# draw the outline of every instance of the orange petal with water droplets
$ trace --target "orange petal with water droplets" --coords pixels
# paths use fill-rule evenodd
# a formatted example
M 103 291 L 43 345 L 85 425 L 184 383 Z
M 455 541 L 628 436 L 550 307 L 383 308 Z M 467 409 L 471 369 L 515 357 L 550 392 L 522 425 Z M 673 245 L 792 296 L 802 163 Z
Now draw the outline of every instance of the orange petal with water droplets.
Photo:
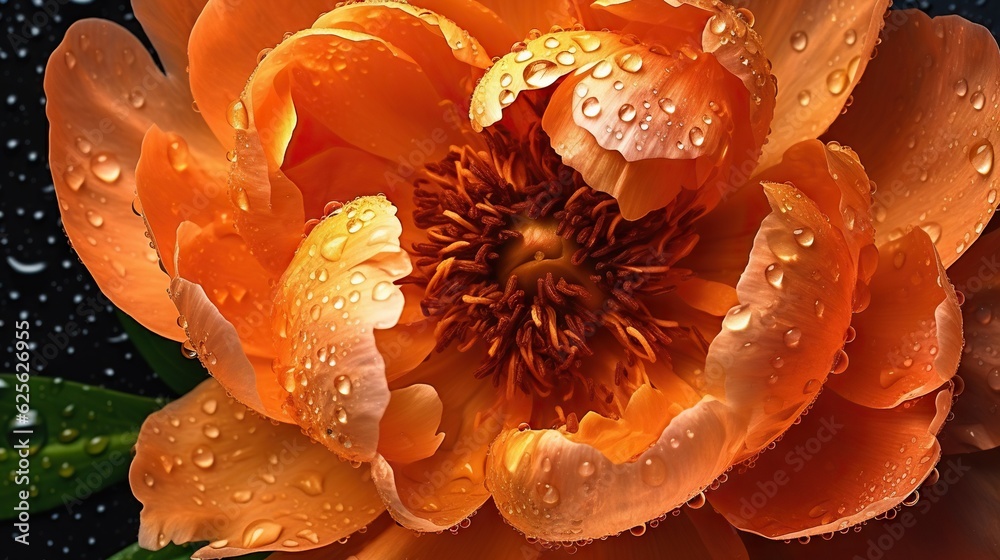
M 46 111 L 51 126 L 49 160 L 64 227 L 78 254 L 101 288 L 114 304 L 156 333 L 176 340 L 182 337 L 173 307 L 165 293 L 170 279 L 160 271 L 155 252 L 149 245 L 142 219 L 133 214 L 134 172 L 144 133 L 153 123 L 170 130 L 179 131 L 194 140 L 205 137 L 202 122 L 181 110 L 190 104 L 185 82 L 162 75 L 141 43 L 124 29 L 108 21 L 87 20 L 75 23 L 51 57 L 45 73 Z
M 156 550 L 171 542 L 211 541 L 195 553 L 194 558 L 220 558 L 272 550 L 301 551 L 329 545 L 367 525 L 384 511 L 365 468 L 356 470 L 301 434 L 297 428 L 284 425 L 274 426 L 228 397 L 225 389 L 214 380 L 207 380 L 184 396 L 148 417 L 141 428 L 129 476 L 134 495 L 143 503 L 139 540 L 141 547 Z
M 282 408 L 284 396 L 270 365 L 275 353 L 269 330 L 271 289 L 267 283 L 267 277 L 247 251 L 246 246 L 230 225 L 213 223 L 203 229 L 191 222 L 185 222 L 178 228 L 174 262 L 175 274 L 170 290 L 171 296 L 181 317 L 180 322 L 204 366 L 238 401 L 263 415 L 285 422 L 291 421 Z
M 473 349 L 464 353 L 450 347 L 441 353 L 432 355 L 421 365 L 393 383 L 393 394 L 400 390 L 394 387 L 410 384 L 433 388 L 443 412 L 437 413 L 440 421 L 437 431 L 444 433 L 444 440 L 433 455 L 414 462 L 401 462 L 398 452 L 389 449 L 390 439 L 379 437 L 380 453 L 372 463 L 372 477 L 390 513 L 398 523 L 409 529 L 424 532 L 435 532 L 450 528 L 471 515 L 490 497 L 485 485 L 486 457 L 489 445 L 509 420 L 498 410 L 496 390 L 491 384 L 475 378 L 470 364 L 480 363 L 483 353 L 481 349 Z
M 891 409 L 877 410 L 854 404 L 831 392 L 823 393 L 801 423 L 789 429 L 773 451 L 765 451 L 756 460 L 756 466 L 743 472 L 731 473 L 727 482 L 709 494 L 709 500 L 736 528 L 774 539 L 788 539 L 837 531 L 868 520 L 897 506 L 928 476 L 940 457 L 940 446 L 935 437 L 950 410 L 952 395 L 950 385 L 941 390 Z
M 946 453 L 964 453 L 990 449 L 1000 446 L 1000 419 L 996 413 L 1000 398 L 1000 356 L 997 351 L 997 344 L 1000 339 L 1000 229 L 982 236 L 948 271 L 956 288 L 968 298 L 962 307 L 964 319 L 965 345 L 958 371 L 965 388 L 953 407 L 954 419 L 945 425 L 941 440 Z
M 919 490 L 919 498 L 912 507 L 901 508 L 890 518 L 869 521 L 855 531 L 832 535 L 830 540 L 813 538 L 807 546 L 791 546 L 780 541 L 754 542 L 754 552 L 762 558 L 780 558 L 784 560 L 808 560 L 834 558 L 874 558 L 891 543 L 891 552 L 882 558 L 996 558 L 1000 545 L 1000 477 L 996 454 L 975 453 L 954 457 L 943 457 L 936 471 Z
M 582 546 L 568 545 L 560 550 L 547 549 L 542 543 L 531 543 L 505 523 L 492 506 L 487 506 L 470 518 L 467 526 L 454 533 L 416 535 L 412 532 L 391 524 L 371 537 L 355 539 L 342 546 L 336 545 L 295 555 L 280 552 L 272 556 L 273 560 L 328 560 L 335 555 L 360 560 L 396 560 L 465 558 L 474 549 L 483 560 L 537 559 L 552 560 L 617 560 L 661 557 L 667 549 L 673 557 L 689 560 L 748 560 L 749 556 L 737 533 L 722 517 L 706 508 L 695 510 L 685 509 L 676 516 L 668 516 L 643 532 L 641 538 L 626 534 L 601 540 Z
M 505 430 L 491 448 L 488 466 L 488 485 L 502 515 L 513 525 L 528 536 L 551 541 L 574 541 L 599 538 L 630 529 L 671 510 L 697 495 L 730 465 L 744 435 L 744 428 L 735 412 L 717 400 L 708 397 L 671 420 L 654 445 L 631 462 L 616 465 L 597 449 L 586 444 L 573 442 L 557 430 Z
M 850 0 L 836 3 L 799 0 L 776 2 L 769 0 L 726 0 L 748 10 L 754 15 L 754 27 L 763 39 L 763 49 L 773 64 L 772 73 L 778 79 L 780 86 L 770 134 L 761 162 L 764 167 L 777 163 L 786 149 L 801 141 L 818 137 L 837 119 L 865 71 L 874 52 L 890 2 L 886 0 Z
M 390 328 L 395 325 L 403 308 L 404 297 L 394 282 L 408 275 L 411 270 L 409 258 L 399 245 L 400 223 L 395 217 L 396 209 L 383 197 L 363 197 L 348 203 L 338 212 L 320 222 L 303 242 L 281 280 L 275 297 L 274 328 L 277 357 L 275 365 L 280 385 L 287 394 L 286 408 L 291 417 L 312 437 L 344 457 L 353 460 L 371 460 L 375 454 L 379 436 L 379 425 L 391 397 L 385 375 L 384 362 L 376 347 L 373 330 Z
M 230 0 L 208 0 L 192 30 L 188 44 L 191 89 L 199 111 L 221 143 L 229 150 L 233 145 L 233 133 L 227 116 L 228 108 L 242 93 L 257 64 L 258 55 L 264 48 L 272 48 L 282 40 L 284 34 L 308 28 L 324 12 L 334 8 L 336 0 L 300 0 L 292 10 L 283 4 L 264 2 L 240 2 L 237 6 Z
M 749 430 L 742 457 L 749 456 L 782 434 L 815 398 L 843 345 L 844 335 L 850 323 L 855 267 L 844 239 L 809 197 L 788 184 L 765 183 L 764 187 L 773 211 L 764 219 L 755 240 L 749 263 L 737 286 L 740 305 L 731 309 L 723 321 L 723 330 L 711 343 L 705 369 L 708 379 L 724 379 L 727 403 L 749 420 Z
M 854 105 L 833 125 L 826 136 L 853 147 L 861 155 L 870 176 L 877 184 L 875 217 L 878 243 L 898 238 L 912 225 L 925 229 L 935 243 L 946 268 L 956 261 L 982 232 L 1000 201 L 993 146 L 1000 140 L 996 119 L 1000 114 L 995 92 L 1000 88 L 1000 51 L 989 30 L 952 15 L 933 19 L 916 10 L 892 11 L 888 23 L 895 29 L 879 47 L 879 53 L 856 92 Z
M 925 232 L 915 228 L 900 239 L 883 244 L 880 248 L 880 262 L 871 284 L 871 306 L 851 320 L 858 337 L 845 348 L 850 359 L 848 368 L 843 374 L 831 377 L 826 384 L 841 396 L 858 404 L 874 408 L 893 408 L 904 402 L 935 390 L 952 377 L 958 366 L 962 348 L 962 316 L 957 297 L 933 245 Z

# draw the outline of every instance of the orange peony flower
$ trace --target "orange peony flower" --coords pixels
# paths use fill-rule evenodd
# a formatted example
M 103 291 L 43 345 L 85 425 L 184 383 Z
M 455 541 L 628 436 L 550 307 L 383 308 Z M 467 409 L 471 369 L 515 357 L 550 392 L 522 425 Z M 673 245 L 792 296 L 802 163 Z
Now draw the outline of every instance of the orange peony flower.
M 115 304 L 160 335 L 187 342 L 214 378 L 149 418 L 139 436 L 130 482 L 142 504 L 141 546 L 208 540 L 200 559 L 279 550 L 278 558 L 457 558 L 476 553 L 498 558 L 534 558 L 561 548 L 588 557 L 636 557 L 670 549 L 679 557 L 746 558 L 735 528 L 777 540 L 825 535 L 894 513 L 926 481 L 934 483 L 942 449 L 937 436 L 964 386 L 942 440 L 954 451 L 991 448 L 1000 443 L 995 391 L 999 386 L 992 315 L 1000 284 L 988 258 L 1000 240 L 995 232 L 956 264 L 982 234 L 998 203 L 994 158 L 1000 84 L 1000 50 L 987 30 L 955 17 L 931 19 L 917 11 L 887 12 L 888 0 L 741 0 L 739 9 L 716 0 L 428 0 L 400 2 L 134 0 L 135 12 L 158 53 L 163 73 L 135 38 L 109 22 L 89 20 L 74 24 L 46 71 L 53 171 L 65 228 L 80 257 Z M 958 382 L 966 295 L 967 343 L 965 384 Z

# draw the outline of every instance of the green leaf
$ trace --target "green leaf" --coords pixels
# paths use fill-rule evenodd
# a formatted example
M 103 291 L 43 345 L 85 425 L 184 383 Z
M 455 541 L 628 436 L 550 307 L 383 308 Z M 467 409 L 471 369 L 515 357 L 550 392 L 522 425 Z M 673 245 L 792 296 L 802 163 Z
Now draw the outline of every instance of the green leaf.
M 189 560 L 192 554 L 199 549 L 202 545 L 186 545 L 180 546 L 171 544 L 164 548 L 158 551 L 150 551 L 143 549 L 136 543 L 120 551 L 107 560 Z M 258 553 L 245 556 L 235 557 L 239 560 L 263 560 L 270 555 L 266 553 Z
M 152 367 L 159 378 L 169 387 L 179 395 L 185 394 L 207 378 L 208 374 L 199 361 L 185 358 L 181 353 L 180 344 L 160 336 L 150 331 L 123 312 L 118 311 L 119 319 L 124 329 L 136 348 L 148 364 Z
M 40 512 L 62 505 L 71 513 L 87 497 L 127 477 L 132 448 L 143 420 L 163 405 L 164 401 L 121 393 L 92 386 L 33 375 L 24 383 L 12 374 L 0 374 L 0 419 L 7 435 L 0 444 L 0 519 L 14 518 L 25 501 L 29 512 Z M 27 405 L 27 424 L 17 418 L 16 405 Z M 22 469 L 21 453 L 26 454 L 27 469 Z M 22 501 L 21 492 L 27 492 L 27 499 Z M 32 433 L 15 433 L 19 430 Z

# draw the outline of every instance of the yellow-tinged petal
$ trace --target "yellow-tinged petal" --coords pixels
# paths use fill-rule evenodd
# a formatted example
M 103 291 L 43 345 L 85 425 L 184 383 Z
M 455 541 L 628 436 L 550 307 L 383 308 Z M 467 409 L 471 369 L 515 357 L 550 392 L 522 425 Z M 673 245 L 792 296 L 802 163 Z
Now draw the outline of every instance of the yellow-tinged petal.
M 400 222 L 395 217 L 396 209 L 383 197 L 363 197 L 351 202 L 316 226 L 302 244 L 279 282 L 274 306 L 277 359 L 274 367 L 281 387 L 288 393 L 286 407 L 290 415 L 312 437 L 344 457 L 354 460 L 371 460 L 375 455 L 379 437 L 379 425 L 390 398 L 383 360 L 376 346 L 373 330 L 390 328 L 395 325 L 403 308 L 403 295 L 393 283 L 411 272 L 409 257 L 399 246 Z
M 142 547 L 157 550 L 172 542 L 210 541 L 193 556 L 197 558 L 220 558 L 273 550 L 300 551 L 326 546 L 348 536 L 374 520 L 383 510 L 366 468 L 356 470 L 301 434 L 296 427 L 271 424 L 228 397 L 225 389 L 214 380 L 207 380 L 183 397 L 150 416 L 144 423 L 136 445 L 136 456 L 130 468 L 130 480 L 134 494 L 143 504 L 139 541 Z
M 584 443 L 574 443 L 557 430 L 505 430 L 492 446 L 488 466 L 488 485 L 502 515 L 513 525 L 528 536 L 551 541 L 575 541 L 599 538 L 628 530 L 671 510 L 697 495 L 730 465 L 743 440 L 744 426 L 731 409 L 710 397 L 672 419 L 655 443 L 632 462 L 615 464 L 597 449 Z

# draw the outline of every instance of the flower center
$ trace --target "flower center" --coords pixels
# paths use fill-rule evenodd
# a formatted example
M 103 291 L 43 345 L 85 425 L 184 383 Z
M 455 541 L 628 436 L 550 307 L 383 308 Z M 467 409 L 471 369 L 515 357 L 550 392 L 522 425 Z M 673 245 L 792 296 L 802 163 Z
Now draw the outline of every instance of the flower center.
M 464 352 L 480 343 L 487 356 L 474 373 L 504 387 L 509 396 L 518 391 L 538 399 L 553 399 L 562 409 L 596 410 L 613 417 L 618 415 L 635 389 L 645 381 L 644 364 L 655 362 L 673 338 L 672 330 L 686 337 L 676 323 L 658 316 L 646 303 L 669 292 L 691 273 L 672 266 L 692 250 L 698 237 L 689 231 L 693 211 L 684 200 L 634 222 L 623 219 L 614 198 L 589 187 L 578 173 L 562 163 L 537 122 L 520 139 L 502 128 L 485 133 L 487 150 L 453 146 L 445 160 L 428 165 L 415 184 L 415 223 L 426 232 L 427 241 L 413 246 L 416 268 L 409 281 L 425 287 L 424 314 L 437 319 L 437 350 L 456 344 Z M 622 350 L 606 372 L 595 374 L 585 362 L 595 354 L 595 345 L 614 340 Z

